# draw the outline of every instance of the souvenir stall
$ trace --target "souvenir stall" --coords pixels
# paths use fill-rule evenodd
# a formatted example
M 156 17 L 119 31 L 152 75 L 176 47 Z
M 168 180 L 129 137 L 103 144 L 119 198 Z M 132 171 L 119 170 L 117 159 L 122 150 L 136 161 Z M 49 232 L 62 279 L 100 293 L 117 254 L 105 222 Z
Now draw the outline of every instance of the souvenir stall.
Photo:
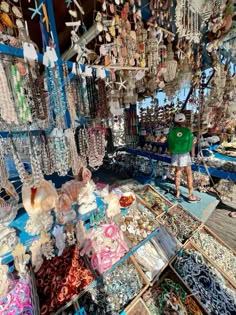
M 194 215 L 162 191 L 155 181 L 158 177 L 165 181 L 172 178 L 166 141 L 175 113 L 184 112 L 189 126 L 197 138 L 194 183 L 195 187 L 203 192 L 209 190 L 211 175 L 235 180 L 235 162 L 224 157 L 234 159 L 235 143 L 235 55 L 229 53 L 224 44 L 226 40 L 230 48 L 236 10 L 232 0 L 198 1 L 179 0 L 135 1 L 98 1 L 94 4 L 91 20 L 85 1 L 65 0 L 60 9 L 53 0 L 5 0 L 0 2 L 0 188 L 0 315 L 20 314 L 47 315 L 53 314 L 108 315 L 166 314 L 173 312 L 180 314 L 236 314 L 236 253 L 205 225 L 199 216 Z M 117 166 L 130 171 L 130 179 L 110 185 L 96 178 L 96 171 L 101 168 L 115 178 Z M 67 35 L 60 40 L 59 31 L 63 19 Z M 176 95 L 187 86 L 189 90 L 184 100 Z M 164 104 L 160 103 L 158 93 L 165 93 Z M 70 44 L 62 51 L 64 39 L 69 38 Z M 39 33 L 34 31 L 36 23 Z

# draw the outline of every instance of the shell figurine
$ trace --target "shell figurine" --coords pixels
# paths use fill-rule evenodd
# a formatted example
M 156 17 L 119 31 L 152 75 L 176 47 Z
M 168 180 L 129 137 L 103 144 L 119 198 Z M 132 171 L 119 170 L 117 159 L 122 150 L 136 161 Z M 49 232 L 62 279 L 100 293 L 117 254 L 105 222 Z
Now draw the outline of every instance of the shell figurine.
M 40 213 L 47 212 L 55 208 L 57 209 L 58 207 L 58 195 L 56 190 L 54 186 L 51 181 L 42 180 L 38 187 L 31 187 L 25 184 L 23 184 L 22 189 L 22 199 L 23 205 L 25 209 L 30 216 L 35 216 Z

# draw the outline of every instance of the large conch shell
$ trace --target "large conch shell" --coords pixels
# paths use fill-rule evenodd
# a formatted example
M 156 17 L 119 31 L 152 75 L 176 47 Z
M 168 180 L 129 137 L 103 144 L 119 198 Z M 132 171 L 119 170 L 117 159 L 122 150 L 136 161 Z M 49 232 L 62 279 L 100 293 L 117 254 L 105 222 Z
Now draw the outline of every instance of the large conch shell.
M 61 190 L 68 195 L 70 199 L 72 202 L 76 202 L 77 200 L 77 198 L 81 190 L 84 186 L 85 185 L 84 182 L 82 182 L 75 180 L 71 180 L 62 185 Z
M 51 210 L 58 207 L 58 195 L 56 190 L 54 186 L 51 181 L 42 180 L 38 187 L 37 188 L 31 187 L 25 184 L 23 184 L 22 191 L 22 199 L 23 205 L 25 209 L 30 216 L 37 216 L 37 214 L 50 211 Z

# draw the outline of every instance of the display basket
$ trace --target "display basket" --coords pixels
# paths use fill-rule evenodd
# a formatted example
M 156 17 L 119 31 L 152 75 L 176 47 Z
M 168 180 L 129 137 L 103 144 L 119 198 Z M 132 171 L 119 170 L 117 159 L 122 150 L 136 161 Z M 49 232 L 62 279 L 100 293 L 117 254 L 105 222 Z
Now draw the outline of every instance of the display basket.
M 180 242 L 183 244 L 189 239 L 192 235 L 202 224 L 202 222 L 196 217 L 187 210 L 182 207 L 183 206 L 177 205 L 175 205 L 170 208 L 168 212 L 164 213 L 160 216 L 158 217 L 158 221 L 166 227 L 178 240 Z
M 209 313 L 205 308 L 204 304 L 201 300 L 200 295 L 199 297 L 198 292 L 194 293 L 175 268 L 174 265 L 177 259 L 177 256 L 175 256 L 170 262 L 170 267 L 172 270 L 178 277 L 188 290 L 193 294 L 195 298 L 205 311 L 206 314 L 210 314 Z M 194 250 L 202 254 L 204 261 L 216 269 L 214 265 L 211 264 L 211 262 L 205 254 L 200 251 L 199 250 L 196 246 L 195 244 L 194 244 L 190 241 L 188 241 L 183 247 L 178 254 L 181 255 L 183 250 Z M 222 275 L 225 284 L 224 285 L 228 288 L 234 292 L 236 292 L 235 289 L 224 276 L 225 275 Z M 219 271 L 218 269 L 219 273 L 222 273 Z
M 166 198 L 150 185 L 148 184 L 149 185 L 144 185 L 142 189 L 136 190 L 135 191 L 136 195 L 140 198 L 151 211 L 158 217 L 170 209 L 173 205 L 170 201 Z
M 211 230 L 207 227 L 207 226 L 203 225 L 199 227 L 199 228 L 192 236 L 190 239 L 192 246 L 193 246 L 198 249 L 198 250 L 214 267 L 222 273 L 227 280 L 235 289 L 236 291 L 236 280 L 235 282 L 236 274 L 236 267 L 235 265 L 234 270 L 231 271 L 234 272 L 235 276 L 234 278 L 231 276 L 221 267 L 216 259 L 212 257 L 210 257 L 204 249 L 195 241 L 195 237 L 197 233 L 203 234 L 207 234 L 214 238 L 216 242 L 217 242 L 222 246 L 230 253 L 236 258 L 236 252 L 232 249 Z M 221 260 L 222 261 L 223 257 Z

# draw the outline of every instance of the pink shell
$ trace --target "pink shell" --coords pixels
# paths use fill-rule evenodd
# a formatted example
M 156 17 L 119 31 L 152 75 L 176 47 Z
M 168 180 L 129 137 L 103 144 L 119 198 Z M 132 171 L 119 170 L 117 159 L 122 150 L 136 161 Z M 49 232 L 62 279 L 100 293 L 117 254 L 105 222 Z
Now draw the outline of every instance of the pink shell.
M 72 202 L 69 196 L 64 192 L 62 192 L 59 196 L 59 209 L 58 209 L 60 212 L 64 212 L 70 210 L 72 205 Z
M 81 190 L 84 185 L 84 183 L 76 180 L 72 180 L 62 185 L 62 191 L 66 193 L 69 197 L 72 202 L 76 202 L 77 200 L 77 198 Z

